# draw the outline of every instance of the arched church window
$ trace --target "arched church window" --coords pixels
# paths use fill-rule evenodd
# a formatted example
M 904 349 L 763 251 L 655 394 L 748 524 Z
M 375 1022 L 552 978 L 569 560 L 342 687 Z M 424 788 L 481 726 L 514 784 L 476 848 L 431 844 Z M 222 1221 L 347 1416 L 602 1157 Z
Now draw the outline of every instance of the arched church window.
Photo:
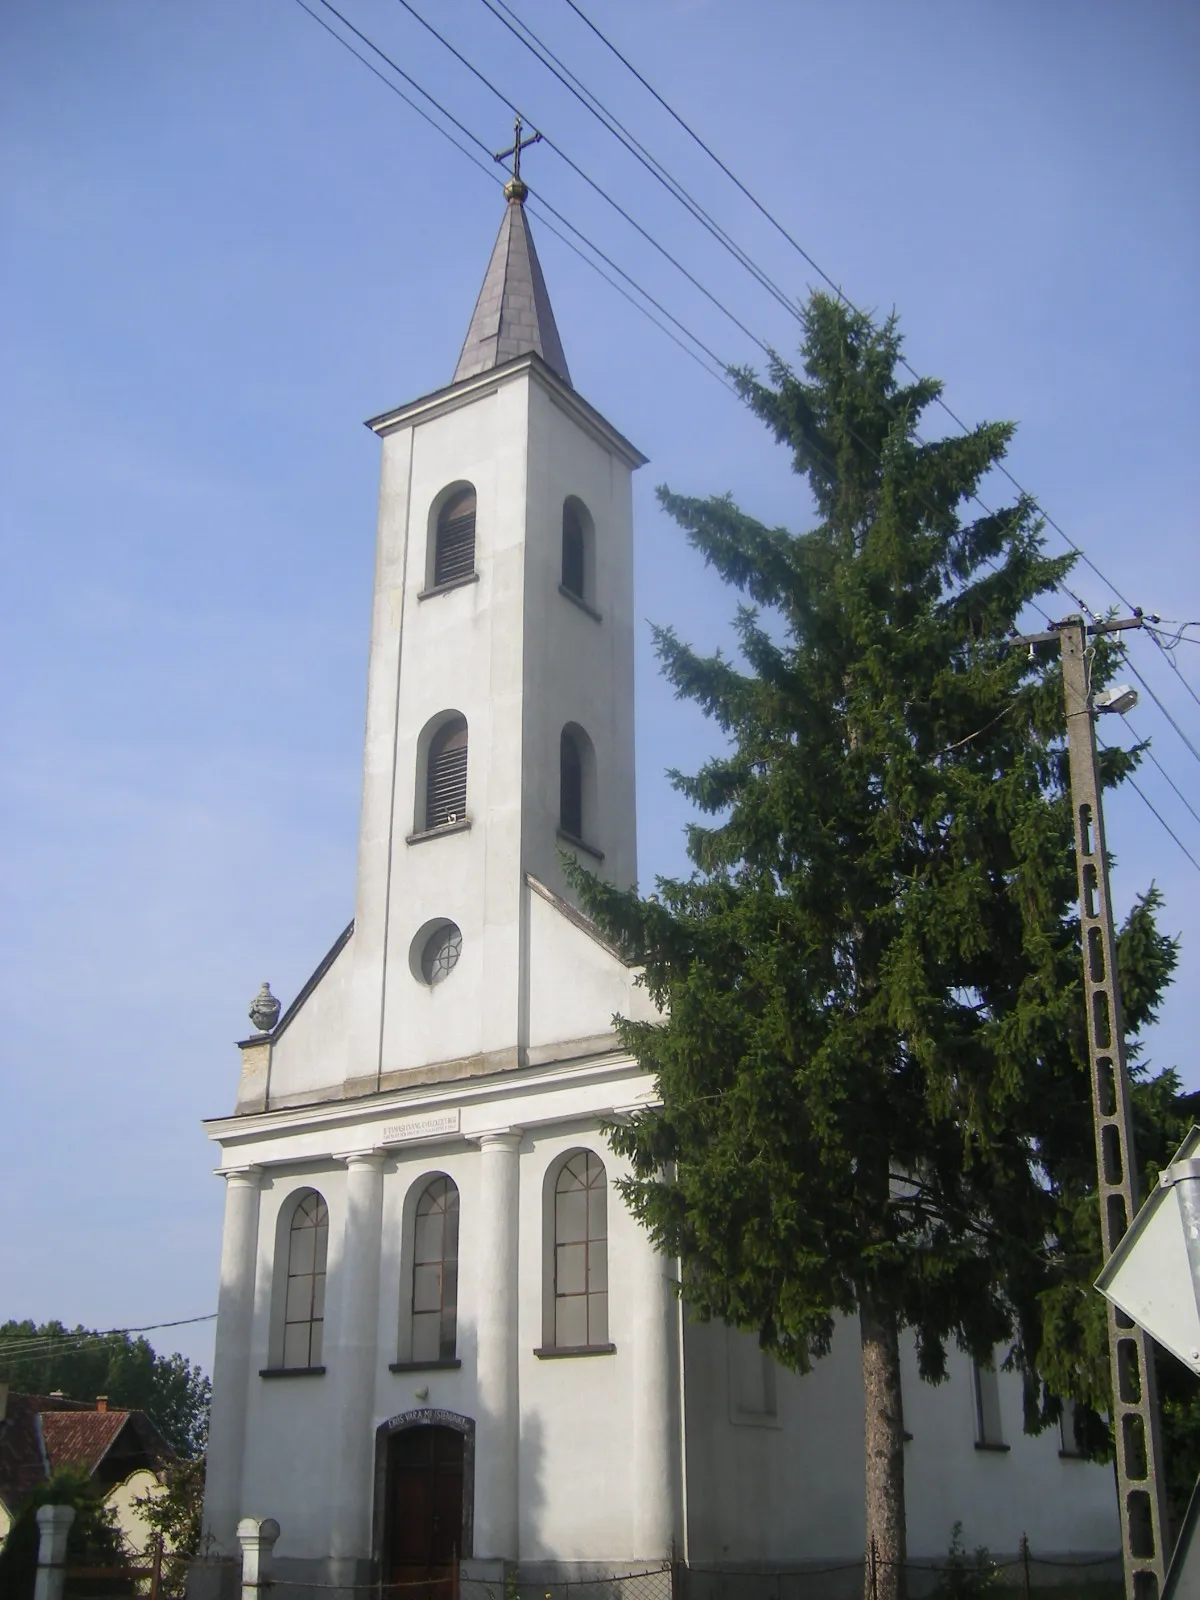
M 468 732 L 466 719 L 455 717 L 443 725 L 434 736 L 429 746 L 426 779 L 425 829 L 433 829 L 465 820 L 468 747 Z
M 578 508 L 570 499 L 564 504 L 562 524 L 562 586 L 581 599 L 585 597 L 585 535 L 583 523 Z
M 560 814 L 559 825 L 563 831 L 577 838 L 583 838 L 583 762 L 579 742 L 575 734 L 570 729 L 564 729 L 560 738 Z
M 310 1191 L 299 1200 L 294 1210 L 288 1236 L 285 1313 L 281 1366 L 291 1369 L 313 1368 L 322 1365 L 324 1311 L 328 1236 L 328 1211 L 323 1198 L 315 1191 Z
M 455 1359 L 456 1349 L 459 1192 L 449 1177 L 437 1176 L 426 1187 L 418 1200 L 415 1217 L 412 1295 L 412 1359 L 415 1363 Z
M 553 1344 L 558 1349 L 587 1348 L 608 1343 L 607 1218 L 607 1188 L 604 1164 L 592 1151 L 580 1150 L 564 1162 L 556 1178 L 554 1193 L 554 1305 Z
M 437 520 L 433 583 L 437 585 L 472 576 L 475 569 L 476 496 L 474 488 L 468 487 L 452 495 L 440 511 Z
M 572 495 L 564 501 L 562 511 L 561 573 L 560 590 L 569 598 L 579 603 L 597 622 L 600 614 L 594 610 L 595 594 L 595 542 L 593 521 L 582 501 Z

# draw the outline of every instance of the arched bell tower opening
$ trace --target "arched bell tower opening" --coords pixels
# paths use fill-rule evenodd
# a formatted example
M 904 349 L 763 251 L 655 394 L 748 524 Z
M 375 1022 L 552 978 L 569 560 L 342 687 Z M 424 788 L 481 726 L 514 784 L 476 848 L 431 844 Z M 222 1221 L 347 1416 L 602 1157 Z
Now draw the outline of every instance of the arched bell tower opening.
M 373 1534 L 373 1558 L 381 1582 L 419 1586 L 404 1590 L 410 1600 L 444 1600 L 446 1579 L 452 1576 L 458 1563 L 472 1556 L 475 1460 L 475 1421 L 460 1414 L 431 1407 L 402 1412 L 384 1422 L 376 1429 Z M 427 1593 L 419 1585 L 430 1584 Z

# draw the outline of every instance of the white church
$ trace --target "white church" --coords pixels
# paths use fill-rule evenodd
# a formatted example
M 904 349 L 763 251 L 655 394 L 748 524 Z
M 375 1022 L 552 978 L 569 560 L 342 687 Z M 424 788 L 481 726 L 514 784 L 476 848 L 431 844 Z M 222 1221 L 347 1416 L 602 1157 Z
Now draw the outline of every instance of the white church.
M 213 1549 L 236 1555 L 239 1518 L 277 1519 L 276 1575 L 304 1585 L 414 1581 L 446 1574 L 579 1579 L 680 1563 L 698 1576 L 822 1567 L 863 1558 L 862 1390 L 855 1328 L 805 1377 L 779 1369 L 747 1334 L 691 1321 L 672 1287 L 676 1267 L 655 1252 L 614 1188 L 623 1171 L 600 1126 L 654 1100 L 654 1085 L 613 1037 L 612 1014 L 648 1014 L 632 972 L 573 904 L 559 862 L 564 849 L 621 886 L 636 881 L 632 475 L 647 459 L 573 388 L 523 205 L 526 189 L 517 176 L 451 384 L 370 421 L 383 444 L 355 916 L 283 1015 L 266 989 L 253 1010 L 234 1113 L 208 1122 L 226 1189 L 205 1522 Z M 950 1383 L 923 1385 L 908 1350 L 904 1389 L 909 1547 L 912 1557 L 943 1557 L 958 1519 L 967 1545 L 1012 1555 L 1025 1533 L 1036 1556 L 1109 1555 L 1120 1543 L 1112 1469 L 1086 1463 L 1058 1433 L 1023 1434 L 1020 1382 L 953 1355 Z

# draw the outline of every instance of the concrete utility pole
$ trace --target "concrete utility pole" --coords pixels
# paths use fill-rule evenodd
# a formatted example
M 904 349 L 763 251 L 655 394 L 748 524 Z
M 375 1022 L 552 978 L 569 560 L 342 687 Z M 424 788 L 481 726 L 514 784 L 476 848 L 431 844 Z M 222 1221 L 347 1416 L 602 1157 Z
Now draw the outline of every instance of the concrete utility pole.
M 1140 627 L 1140 618 L 1087 625 L 1081 617 L 1070 617 L 1049 633 L 1033 636 L 1028 643 L 1060 639 L 1066 704 L 1070 781 L 1078 872 L 1085 997 L 1097 1162 L 1102 1248 L 1107 1261 L 1123 1237 L 1139 1205 L 1124 1034 L 1102 810 L 1088 636 Z M 1148 1336 L 1110 1302 L 1107 1309 L 1113 1405 L 1111 1423 L 1115 1447 L 1127 1600 L 1156 1600 L 1162 1589 L 1167 1561 L 1165 1499 L 1154 1370 Z

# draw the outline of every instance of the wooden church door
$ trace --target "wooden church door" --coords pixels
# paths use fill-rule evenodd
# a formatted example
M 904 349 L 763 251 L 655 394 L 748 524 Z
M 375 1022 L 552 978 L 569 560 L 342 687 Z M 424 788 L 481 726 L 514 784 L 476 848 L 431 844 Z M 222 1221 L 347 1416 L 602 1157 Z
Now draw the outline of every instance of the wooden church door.
M 388 1533 L 385 1581 L 395 1584 L 431 1583 L 428 1591 L 409 1589 L 402 1592 L 406 1600 L 449 1600 L 456 1563 L 461 1553 L 463 1518 L 463 1434 L 443 1426 L 416 1426 L 394 1433 L 388 1444 Z

